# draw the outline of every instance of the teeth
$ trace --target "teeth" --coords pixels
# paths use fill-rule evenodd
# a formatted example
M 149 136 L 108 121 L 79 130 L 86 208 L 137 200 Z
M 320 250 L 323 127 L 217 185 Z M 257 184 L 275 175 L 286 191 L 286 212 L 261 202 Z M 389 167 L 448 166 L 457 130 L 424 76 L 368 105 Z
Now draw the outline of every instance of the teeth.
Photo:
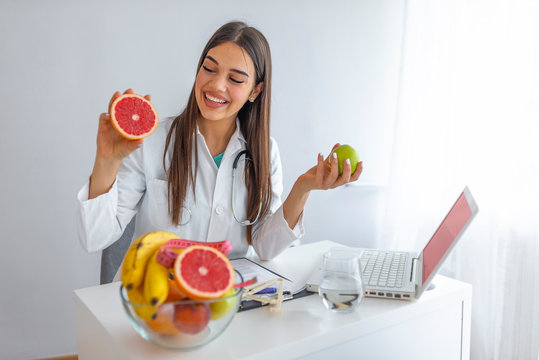
M 219 99 L 211 96 L 207 94 L 205 94 L 206 98 L 214 102 L 222 104 L 226 103 L 226 101 L 224 100 Z

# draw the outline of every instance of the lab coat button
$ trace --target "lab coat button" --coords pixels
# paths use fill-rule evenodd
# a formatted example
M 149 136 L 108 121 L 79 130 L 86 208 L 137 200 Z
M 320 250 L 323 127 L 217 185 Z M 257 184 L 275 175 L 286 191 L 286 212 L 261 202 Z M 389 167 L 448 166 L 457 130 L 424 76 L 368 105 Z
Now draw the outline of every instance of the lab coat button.
M 215 210 L 218 215 L 222 215 L 224 211 L 223 207 L 221 206 L 216 207 L 216 210 Z

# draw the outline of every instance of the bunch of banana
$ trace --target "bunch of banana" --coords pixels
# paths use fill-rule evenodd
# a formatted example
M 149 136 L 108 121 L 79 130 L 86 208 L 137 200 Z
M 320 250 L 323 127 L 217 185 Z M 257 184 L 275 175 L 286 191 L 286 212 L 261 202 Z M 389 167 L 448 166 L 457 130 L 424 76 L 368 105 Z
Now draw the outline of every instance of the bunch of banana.
M 151 257 L 147 265 L 143 287 L 144 296 L 152 305 L 157 306 L 164 302 L 167 299 L 169 291 L 169 279 L 170 269 L 157 262 L 157 257 L 159 250 L 158 248 Z
M 128 297 L 130 301 L 136 304 L 151 305 L 149 306 L 133 306 L 135 312 L 143 320 L 150 321 L 157 316 L 157 306 L 164 302 L 168 295 L 169 286 L 168 281 L 170 270 L 166 267 L 157 262 L 157 255 L 161 246 L 169 240 L 179 238 L 174 234 L 166 232 L 150 232 L 140 237 L 132 243 L 125 256 L 122 266 L 122 285 L 126 288 Z
M 173 233 L 155 231 L 157 232 L 151 232 L 141 236 L 134 242 L 130 246 L 123 260 L 121 276 L 122 280 L 122 285 L 128 290 L 139 287 L 143 282 L 148 261 L 159 247 L 170 239 L 176 239 L 179 237 Z
M 135 304 L 140 304 L 132 306 L 132 307 L 136 314 L 142 319 L 146 321 L 151 321 L 157 317 L 157 308 L 153 306 L 139 306 L 142 305 L 152 305 L 145 298 L 143 293 L 142 288 L 133 288 L 127 290 L 127 294 L 129 301 Z

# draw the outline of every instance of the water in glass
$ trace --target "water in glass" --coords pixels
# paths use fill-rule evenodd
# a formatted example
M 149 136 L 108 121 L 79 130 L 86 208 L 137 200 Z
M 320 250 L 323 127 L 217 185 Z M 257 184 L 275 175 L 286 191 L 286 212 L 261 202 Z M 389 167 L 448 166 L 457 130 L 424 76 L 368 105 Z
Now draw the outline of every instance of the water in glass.
M 332 311 L 342 313 L 348 313 L 354 311 L 363 298 L 363 285 L 360 272 L 359 254 L 349 249 L 337 248 L 339 249 L 332 249 L 324 255 L 322 266 L 322 280 L 319 289 L 319 294 L 322 299 L 325 306 Z

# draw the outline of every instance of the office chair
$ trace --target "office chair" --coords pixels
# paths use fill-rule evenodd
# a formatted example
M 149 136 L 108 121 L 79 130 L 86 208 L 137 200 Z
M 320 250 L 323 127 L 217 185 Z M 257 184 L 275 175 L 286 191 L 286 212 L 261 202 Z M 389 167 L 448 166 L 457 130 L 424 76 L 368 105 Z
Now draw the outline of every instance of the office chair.
M 135 217 L 134 217 L 127 226 L 119 240 L 118 240 L 106 248 L 102 252 L 101 262 L 100 283 L 102 284 L 111 283 L 114 277 L 119 268 L 125 254 L 130 244 L 134 231 Z

